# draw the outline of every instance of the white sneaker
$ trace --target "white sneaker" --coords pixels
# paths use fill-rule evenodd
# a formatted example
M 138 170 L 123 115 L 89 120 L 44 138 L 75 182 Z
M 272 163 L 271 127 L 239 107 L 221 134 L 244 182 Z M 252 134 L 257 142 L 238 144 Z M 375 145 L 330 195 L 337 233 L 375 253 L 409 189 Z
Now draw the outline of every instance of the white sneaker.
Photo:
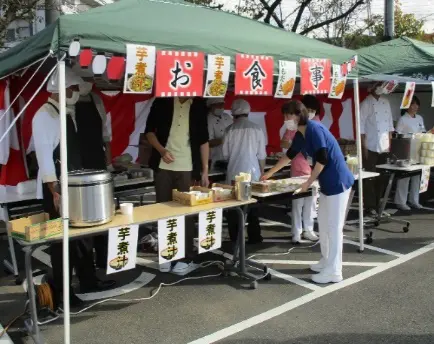
M 411 209 L 408 205 L 404 204 L 398 204 L 396 205 L 399 210 L 406 211 L 410 211 Z
M 159 271 L 163 273 L 167 273 L 171 271 L 171 262 L 167 262 L 167 263 L 160 264 L 159 267 Z
M 313 274 L 311 278 L 313 282 L 320 284 L 335 283 L 341 282 L 343 279 L 342 275 L 336 274 L 329 274 L 322 272 L 319 273 L 315 275 L 314 276 Z
M 181 275 L 185 275 L 195 270 L 199 267 L 199 265 L 192 262 L 188 263 L 181 262 L 177 262 L 174 267 L 173 267 L 171 272 L 174 274 Z
M 318 241 L 319 239 L 317 235 L 312 231 L 304 231 L 303 234 L 302 233 L 304 239 L 312 241 Z
M 315 271 L 313 272 L 318 272 L 318 273 L 322 271 L 324 268 L 324 263 L 322 258 L 317 264 L 314 264 L 310 266 L 310 270 Z
M 299 244 L 301 240 L 301 236 L 300 235 L 294 236 L 293 234 L 292 239 L 292 243 L 295 244 Z

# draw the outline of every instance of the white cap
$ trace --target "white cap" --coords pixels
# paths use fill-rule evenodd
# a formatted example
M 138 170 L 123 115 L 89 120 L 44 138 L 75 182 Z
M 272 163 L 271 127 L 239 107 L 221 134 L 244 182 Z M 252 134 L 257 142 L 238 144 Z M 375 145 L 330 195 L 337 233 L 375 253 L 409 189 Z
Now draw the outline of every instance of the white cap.
M 220 104 L 224 104 L 224 98 L 208 98 L 206 103 L 207 107 L 209 107 L 213 105 Z
M 82 84 L 84 81 L 81 77 L 74 73 L 71 68 L 67 67 L 65 69 L 65 83 L 66 88 L 73 86 Z M 47 91 L 51 93 L 58 93 L 59 91 L 58 78 L 58 69 L 56 69 L 54 73 L 51 76 L 47 84 Z
M 232 115 L 247 115 L 250 113 L 251 109 L 250 105 L 246 100 L 242 99 L 236 99 L 232 104 L 232 109 L 231 107 Z

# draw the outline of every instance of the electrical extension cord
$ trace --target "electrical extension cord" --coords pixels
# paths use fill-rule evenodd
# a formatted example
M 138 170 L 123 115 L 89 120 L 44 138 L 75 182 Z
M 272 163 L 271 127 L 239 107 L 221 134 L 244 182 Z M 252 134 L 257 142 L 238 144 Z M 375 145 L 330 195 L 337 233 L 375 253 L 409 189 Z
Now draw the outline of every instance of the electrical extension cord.
M 132 299 L 121 299 L 111 298 L 99 301 L 95 303 L 76 312 L 70 312 L 71 315 L 78 315 L 96 306 L 110 301 L 117 302 L 139 302 L 149 300 L 155 297 L 160 291 L 163 286 L 172 286 L 180 283 L 187 280 L 196 280 L 208 278 L 217 277 L 222 275 L 222 273 L 217 273 L 219 274 L 205 275 L 206 276 L 187 277 L 171 283 L 160 283 L 157 289 L 151 296 L 142 298 Z M 224 269 L 224 262 L 220 261 L 207 261 L 200 264 L 198 268 L 205 268 L 214 265 L 216 265 Z M 57 320 L 57 319 L 51 319 L 43 324 L 48 323 Z M 63 309 L 59 308 L 59 309 L 63 314 Z

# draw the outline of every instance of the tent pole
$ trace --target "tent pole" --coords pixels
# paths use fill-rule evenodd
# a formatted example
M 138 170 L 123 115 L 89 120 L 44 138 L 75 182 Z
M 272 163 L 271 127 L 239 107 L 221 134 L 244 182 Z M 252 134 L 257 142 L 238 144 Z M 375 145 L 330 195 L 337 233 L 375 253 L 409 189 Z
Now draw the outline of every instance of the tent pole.
M 60 151 L 61 173 L 61 211 L 63 227 L 63 295 L 64 317 L 64 344 L 70 344 L 70 292 L 69 269 L 69 214 L 68 181 L 67 156 L 66 107 L 66 91 L 65 68 L 65 61 L 59 61 L 58 63 L 59 73 L 58 73 L 60 116 L 60 125 L 61 129 L 60 134 Z
M 363 159 L 361 142 L 360 125 L 360 109 L 359 86 L 359 82 L 358 78 L 353 79 L 354 100 L 354 104 L 356 124 L 356 140 L 358 163 L 358 174 L 359 178 L 358 183 L 359 207 L 359 251 L 362 252 L 364 251 L 364 230 L 363 207 L 363 181 L 362 174 L 363 168 L 362 161 Z

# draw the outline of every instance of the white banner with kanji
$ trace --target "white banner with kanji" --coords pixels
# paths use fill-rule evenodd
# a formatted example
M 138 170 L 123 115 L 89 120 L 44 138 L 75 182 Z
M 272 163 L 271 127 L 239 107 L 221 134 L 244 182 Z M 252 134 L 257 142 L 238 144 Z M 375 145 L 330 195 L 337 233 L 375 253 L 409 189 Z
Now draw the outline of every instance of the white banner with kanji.
M 136 264 L 138 236 L 138 225 L 132 225 L 128 226 L 124 226 L 110 229 L 109 232 L 107 267 L 107 274 L 110 274 L 128 270 L 135 268 Z
M 159 264 L 161 264 L 181 259 L 185 257 L 185 216 L 180 216 L 161 220 L 158 221 L 158 242 L 159 260 Z
M 426 192 L 428 189 L 429 182 L 430 176 L 430 171 L 431 167 L 429 166 L 423 166 L 421 175 L 420 184 L 420 191 L 418 192 L 422 193 Z
M 213 210 L 201 212 L 199 213 L 198 250 L 199 254 L 203 253 L 220 248 L 222 243 L 222 209 L 213 209 Z
M 207 76 L 204 93 L 204 97 L 224 98 L 227 92 L 230 72 L 230 56 L 212 55 L 208 55 L 207 64 Z

